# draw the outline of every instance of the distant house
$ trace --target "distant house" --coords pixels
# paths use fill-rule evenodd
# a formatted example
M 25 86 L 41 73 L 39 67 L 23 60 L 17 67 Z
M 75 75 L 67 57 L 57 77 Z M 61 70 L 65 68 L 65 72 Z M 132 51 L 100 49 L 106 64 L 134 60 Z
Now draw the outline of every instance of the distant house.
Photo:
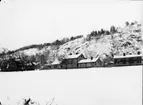
M 98 67 L 102 65 L 102 63 L 99 58 L 98 56 L 97 58 L 85 59 L 79 61 L 78 63 L 78 67 L 81 68 L 85 68 L 94 67 Z
M 58 59 L 54 59 L 56 60 L 51 64 L 51 69 L 57 68 L 61 68 L 60 62 L 61 63 Z
M 51 69 L 50 64 L 45 64 L 42 68 L 41 66 L 41 70 L 50 69 L 50 67 Z
M 54 59 L 56 60 L 51 64 L 49 64 L 43 65 L 45 66 L 41 69 L 52 69 L 61 68 L 60 62 L 61 63 L 58 59 Z
M 137 65 L 142 63 L 142 55 L 140 54 L 138 55 L 130 55 L 118 56 L 114 56 L 114 64 L 115 66 L 119 66 L 132 65 Z
M 62 64 L 61 62 L 61 67 L 66 69 L 69 68 L 77 68 L 78 66 L 78 62 L 83 59 L 85 59 L 84 55 L 82 54 L 79 54 L 75 55 L 68 55 L 66 59 L 63 59 Z

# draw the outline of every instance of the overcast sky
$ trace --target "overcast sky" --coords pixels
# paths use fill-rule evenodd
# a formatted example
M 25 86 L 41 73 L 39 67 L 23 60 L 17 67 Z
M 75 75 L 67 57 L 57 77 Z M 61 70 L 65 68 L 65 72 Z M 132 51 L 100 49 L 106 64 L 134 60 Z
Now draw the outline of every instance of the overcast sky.
M 105 2 L 101 1 L 99 2 L 95 0 L 68 0 L 70 1 L 64 0 L 29 0 L 2 0 L 0 4 L 0 48 L 3 47 L 10 49 L 14 49 L 27 45 L 34 44 L 38 44 L 42 43 L 51 42 L 57 39 L 62 39 L 60 38 L 79 35 L 85 35 L 89 33 L 93 30 L 101 29 L 102 28 L 106 29 L 110 28 L 111 24 L 117 26 L 122 25 L 127 21 L 132 21 L 136 20 L 140 22 L 142 18 L 143 2 L 139 1 L 135 2 L 136 1 L 115 1 L 117 0 Z

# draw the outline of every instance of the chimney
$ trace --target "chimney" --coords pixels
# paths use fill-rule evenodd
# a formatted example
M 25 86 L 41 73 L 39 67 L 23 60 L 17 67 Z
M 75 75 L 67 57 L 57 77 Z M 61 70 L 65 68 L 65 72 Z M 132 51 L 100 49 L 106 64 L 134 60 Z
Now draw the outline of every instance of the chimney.
M 137 53 L 139 56 L 141 54 L 139 50 Z
M 93 60 L 93 57 L 91 57 L 91 60 Z

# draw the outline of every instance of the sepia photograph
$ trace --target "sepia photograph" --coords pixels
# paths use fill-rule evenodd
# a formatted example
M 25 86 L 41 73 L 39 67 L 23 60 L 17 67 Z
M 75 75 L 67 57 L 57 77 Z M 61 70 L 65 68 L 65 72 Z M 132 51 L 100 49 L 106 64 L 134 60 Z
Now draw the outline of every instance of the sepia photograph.
M 136 0 L 0 0 L 0 105 L 143 105 L 143 33 L 142 35 L 143 27 L 143 0 L 134 1 Z

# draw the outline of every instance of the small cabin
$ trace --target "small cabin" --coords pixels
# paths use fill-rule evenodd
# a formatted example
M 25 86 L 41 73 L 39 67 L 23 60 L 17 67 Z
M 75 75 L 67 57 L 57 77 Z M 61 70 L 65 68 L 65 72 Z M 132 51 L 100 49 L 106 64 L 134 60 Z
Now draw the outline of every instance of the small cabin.
M 124 53 L 124 56 L 114 56 L 114 65 L 117 66 L 121 66 L 128 65 L 126 66 L 134 65 L 138 65 L 142 63 L 142 55 L 141 54 L 139 55 L 125 55 Z

